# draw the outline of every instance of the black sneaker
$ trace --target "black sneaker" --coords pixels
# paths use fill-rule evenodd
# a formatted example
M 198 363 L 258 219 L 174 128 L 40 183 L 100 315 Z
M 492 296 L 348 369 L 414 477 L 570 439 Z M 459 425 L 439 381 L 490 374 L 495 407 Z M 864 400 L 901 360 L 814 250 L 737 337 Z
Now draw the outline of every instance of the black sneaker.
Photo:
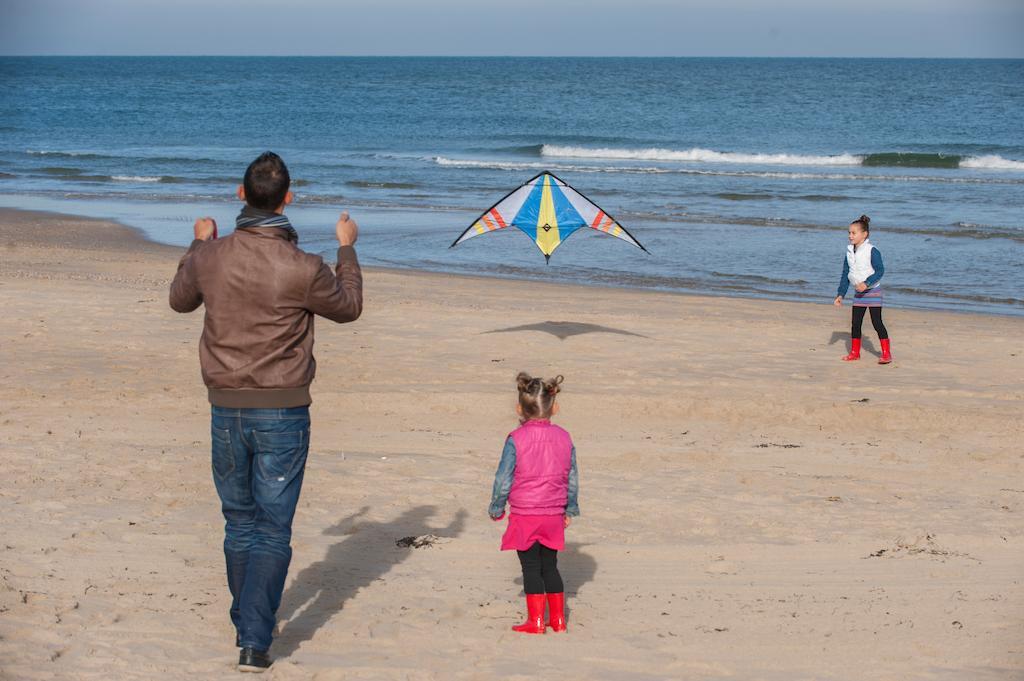
M 264 671 L 270 667 L 272 663 L 271 659 L 266 651 L 260 651 L 250 647 L 241 648 L 238 665 L 238 671 L 259 673 Z

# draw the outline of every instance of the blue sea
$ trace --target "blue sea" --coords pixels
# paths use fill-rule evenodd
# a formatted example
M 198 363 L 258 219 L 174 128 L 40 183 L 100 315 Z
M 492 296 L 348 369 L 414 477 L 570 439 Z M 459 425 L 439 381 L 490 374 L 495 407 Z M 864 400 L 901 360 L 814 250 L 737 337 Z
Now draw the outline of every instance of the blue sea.
M 248 162 L 267 148 L 283 155 L 291 170 L 297 201 L 288 211 L 307 250 L 333 256 L 333 222 L 342 208 L 360 222 L 359 257 L 368 265 L 515 278 L 830 303 L 840 277 L 848 223 L 864 212 L 872 217 L 872 241 L 885 256 L 886 305 L 1024 316 L 1024 60 L 523 58 L 53 58 L 0 58 L 0 205 L 115 218 L 164 243 L 187 245 L 195 216 L 212 215 L 227 232 L 239 207 L 234 191 Z M 549 263 L 525 234 L 508 229 L 448 247 L 481 212 L 540 170 L 550 170 L 615 216 L 651 253 L 590 230 L 581 230 L 559 248 Z

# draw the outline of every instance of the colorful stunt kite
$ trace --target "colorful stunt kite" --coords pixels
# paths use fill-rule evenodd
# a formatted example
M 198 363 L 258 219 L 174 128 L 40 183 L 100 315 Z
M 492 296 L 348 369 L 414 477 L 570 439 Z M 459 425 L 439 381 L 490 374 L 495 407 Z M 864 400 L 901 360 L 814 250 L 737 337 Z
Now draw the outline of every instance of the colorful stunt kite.
M 585 226 L 621 239 L 645 251 L 644 247 L 623 227 L 599 207 L 566 183 L 552 174 L 545 171 L 530 179 L 486 211 L 452 243 L 453 247 L 477 235 L 499 230 L 512 226 L 518 228 L 532 238 L 547 260 L 558 246 L 577 230 Z

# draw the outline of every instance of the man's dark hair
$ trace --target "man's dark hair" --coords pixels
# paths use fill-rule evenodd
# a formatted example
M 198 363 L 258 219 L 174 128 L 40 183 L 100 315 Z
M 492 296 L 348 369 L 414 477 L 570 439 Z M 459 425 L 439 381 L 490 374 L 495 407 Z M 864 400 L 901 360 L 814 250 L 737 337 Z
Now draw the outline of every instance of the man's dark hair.
M 246 203 L 254 208 L 266 210 L 276 210 L 283 203 L 290 186 L 290 177 L 289 172 L 283 160 L 275 153 L 268 151 L 262 154 L 249 165 L 245 173 L 243 182 Z

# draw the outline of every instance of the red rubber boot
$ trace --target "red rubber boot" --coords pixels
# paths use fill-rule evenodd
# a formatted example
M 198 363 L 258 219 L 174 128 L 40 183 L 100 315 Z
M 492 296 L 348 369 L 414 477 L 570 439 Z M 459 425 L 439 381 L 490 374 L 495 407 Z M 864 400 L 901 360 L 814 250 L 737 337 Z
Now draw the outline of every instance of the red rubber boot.
M 890 339 L 880 339 L 880 341 L 882 352 L 880 359 L 878 361 L 879 364 L 888 364 L 892 362 Z
M 548 626 L 555 632 L 566 632 L 567 628 L 564 610 L 564 593 L 547 593 L 548 614 L 549 612 Z
M 843 357 L 843 361 L 855 361 L 860 359 L 861 342 L 861 338 L 851 339 L 851 352 L 847 355 Z
M 527 619 L 523 624 L 513 626 L 512 629 L 518 632 L 532 634 L 544 634 L 546 629 L 544 620 L 545 594 L 526 594 L 527 614 Z

